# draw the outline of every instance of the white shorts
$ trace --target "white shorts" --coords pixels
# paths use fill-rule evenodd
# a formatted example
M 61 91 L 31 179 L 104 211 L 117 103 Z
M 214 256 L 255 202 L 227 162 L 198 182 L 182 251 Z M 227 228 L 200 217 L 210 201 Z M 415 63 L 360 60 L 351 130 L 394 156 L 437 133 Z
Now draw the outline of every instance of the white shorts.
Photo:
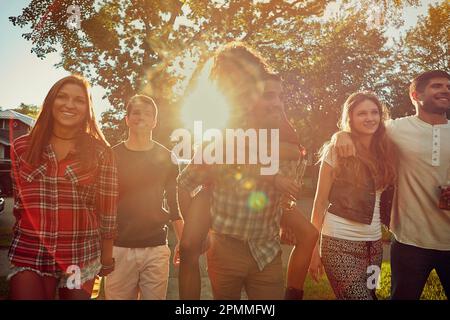
M 113 247 L 113 256 L 115 259 L 115 270 L 105 278 L 105 298 L 108 300 L 134 300 L 138 299 L 147 300 L 165 300 L 167 292 L 169 272 L 170 249 L 166 244 L 161 246 L 142 248 L 135 248 Z

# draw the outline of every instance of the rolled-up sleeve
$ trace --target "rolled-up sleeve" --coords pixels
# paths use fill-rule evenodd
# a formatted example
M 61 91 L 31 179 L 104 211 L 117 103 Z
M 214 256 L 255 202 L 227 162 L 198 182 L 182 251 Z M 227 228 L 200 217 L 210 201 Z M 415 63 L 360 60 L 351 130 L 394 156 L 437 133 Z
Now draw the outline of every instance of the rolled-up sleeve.
M 279 169 L 278 173 L 284 176 L 289 177 L 293 179 L 295 179 L 298 162 L 297 161 L 289 160 L 280 160 L 279 165 Z
M 190 163 L 180 174 L 177 179 L 178 188 L 182 188 L 188 192 L 192 195 L 197 188 L 201 185 L 208 183 L 207 178 L 208 180 L 209 167 L 211 166 L 205 165 L 199 165 Z
M 115 237 L 117 232 L 117 224 L 116 220 L 117 212 L 118 190 L 118 177 L 116 161 L 111 150 L 107 149 L 102 154 L 99 166 L 97 197 L 97 209 L 100 225 L 100 231 L 102 239 L 110 239 Z

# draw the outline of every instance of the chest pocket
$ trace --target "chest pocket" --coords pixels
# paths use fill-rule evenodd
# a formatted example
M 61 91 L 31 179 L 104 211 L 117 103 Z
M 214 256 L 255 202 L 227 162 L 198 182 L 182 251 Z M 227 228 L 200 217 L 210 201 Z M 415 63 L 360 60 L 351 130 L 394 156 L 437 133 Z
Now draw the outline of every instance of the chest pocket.
M 38 180 L 41 177 L 46 174 L 47 170 L 47 163 L 44 163 L 36 167 L 35 167 L 23 161 L 20 164 L 19 174 L 19 178 L 20 182 L 25 183 L 30 183 L 34 181 L 34 180 Z
M 45 175 L 47 172 L 47 165 L 48 164 L 44 163 L 36 167 L 22 160 L 19 166 L 19 172 L 12 172 L 17 177 L 16 181 L 18 182 L 17 189 L 17 195 L 14 200 L 14 210 L 22 210 L 26 207 L 36 202 L 36 190 L 40 190 L 38 189 L 41 188 L 41 181 L 45 179 Z M 17 223 L 20 225 L 23 219 L 19 219 Z
M 97 168 L 86 170 L 87 169 L 82 169 L 80 165 L 75 164 L 73 165 L 68 165 L 65 170 L 64 174 L 64 178 L 67 182 L 71 183 L 74 191 L 76 191 L 77 196 L 76 199 L 81 202 L 85 205 L 90 206 L 94 204 L 96 186 L 97 182 Z

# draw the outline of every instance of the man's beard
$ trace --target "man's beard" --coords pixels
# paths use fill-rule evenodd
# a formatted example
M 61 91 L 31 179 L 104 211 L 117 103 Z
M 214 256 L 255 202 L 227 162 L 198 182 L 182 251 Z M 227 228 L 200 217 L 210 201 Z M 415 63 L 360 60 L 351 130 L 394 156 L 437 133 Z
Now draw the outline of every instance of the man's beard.
M 440 107 L 438 106 L 430 99 L 430 100 L 424 102 L 421 108 L 428 113 L 435 114 L 443 115 L 447 114 L 447 116 L 450 112 L 450 105 L 447 106 L 447 108 Z

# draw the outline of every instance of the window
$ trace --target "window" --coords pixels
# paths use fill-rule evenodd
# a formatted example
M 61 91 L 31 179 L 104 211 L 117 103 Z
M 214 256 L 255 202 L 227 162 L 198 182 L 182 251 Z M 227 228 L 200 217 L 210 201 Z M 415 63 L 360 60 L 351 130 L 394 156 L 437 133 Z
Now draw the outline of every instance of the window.
M 4 159 L 10 159 L 10 146 L 5 146 L 4 149 Z

